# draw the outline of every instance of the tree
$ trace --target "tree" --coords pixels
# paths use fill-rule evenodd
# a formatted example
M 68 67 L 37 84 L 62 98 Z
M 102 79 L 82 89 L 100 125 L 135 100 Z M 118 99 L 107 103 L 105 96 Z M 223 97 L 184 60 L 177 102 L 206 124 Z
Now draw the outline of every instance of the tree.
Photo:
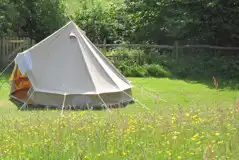
M 110 43 L 117 43 L 125 41 L 125 39 L 127 32 L 126 25 L 124 24 L 128 23 L 127 18 L 124 11 L 123 6 L 119 6 L 115 4 L 111 3 L 112 4 L 106 7 L 101 5 L 100 2 L 94 2 L 94 4 L 89 7 L 85 4 L 83 9 L 80 9 L 76 11 L 74 19 L 77 24 L 84 30 L 85 30 L 90 39 L 95 43 L 101 43 L 105 42 Z
M 168 43 L 172 44 L 175 39 L 183 40 L 189 42 L 195 41 L 194 42 L 211 44 L 222 45 L 239 45 L 239 29 L 238 31 L 239 21 L 237 17 L 239 13 L 239 3 L 235 0 L 193 0 L 195 1 L 187 0 L 174 0 L 170 1 L 166 0 L 143 0 L 139 1 L 135 0 L 125 0 L 126 5 L 127 7 L 126 11 L 130 16 L 133 23 L 131 27 L 135 28 L 135 33 L 133 37 L 132 35 L 132 40 L 137 41 L 141 41 L 155 43 Z
M 1 3 L 0 8 L 0 13 L 4 13 L 1 17 L 3 20 L 1 24 L 2 31 L 2 35 L 5 34 L 14 34 L 20 36 L 27 36 L 38 41 L 42 40 L 44 38 L 66 23 L 65 9 L 62 1 L 58 0 L 57 4 L 55 0 L 20 0 L 22 1 L 14 0 L 1 0 L 5 3 Z
M 4 36 L 8 33 L 9 34 L 14 34 L 12 29 L 11 28 L 12 24 L 11 23 L 17 15 L 14 13 L 16 13 L 14 8 L 12 4 L 11 3 L 10 5 L 8 0 L 0 0 L 0 37 Z

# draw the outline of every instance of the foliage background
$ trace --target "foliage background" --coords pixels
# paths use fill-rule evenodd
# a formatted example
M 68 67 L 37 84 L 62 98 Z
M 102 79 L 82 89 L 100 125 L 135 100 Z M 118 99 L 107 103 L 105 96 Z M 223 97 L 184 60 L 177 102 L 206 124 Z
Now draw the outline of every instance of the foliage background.
M 38 42 L 43 39 L 66 23 L 70 18 L 76 22 L 82 29 L 86 31 L 88 37 L 95 43 L 133 43 L 156 44 L 164 44 L 173 45 L 176 39 L 182 44 L 204 44 L 226 46 L 239 46 L 239 21 L 237 17 L 239 10 L 239 2 L 235 0 L 175 0 L 171 1 L 161 0 L 118 0 L 120 1 L 112 0 L 108 1 L 104 0 L 84 0 L 80 1 L 76 0 L 40 0 L 30 1 L 24 0 L 20 1 L 12 0 L 0 0 L 0 37 L 9 36 L 27 36 L 34 39 Z M 157 51 L 140 48 L 131 49 L 123 48 L 118 49 L 110 49 L 107 54 L 112 54 L 118 56 L 124 53 L 124 57 L 117 61 L 116 65 L 125 75 L 132 76 L 141 76 L 178 77 L 182 78 L 193 77 L 210 77 L 215 76 L 227 79 L 238 79 L 238 73 L 239 65 L 237 51 L 232 52 L 213 50 L 196 49 L 180 51 L 180 58 L 176 60 L 168 51 L 161 50 Z M 140 53 L 141 60 L 137 60 Z M 146 60 L 141 63 L 142 59 Z
M 221 87 L 224 83 L 219 82 L 220 90 L 212 89 L 201 84 L 193 84 L 177 80 L 146 78 L 130 78 L 136 86 L 142 86 L 150 88 L 160 94 L 160 98 L 167 99 L 167 103 L 156 103 L 154 98 L 144 92 L 138 87 L 134 87 L 135 96 L 143 103 L 148 105 L 152 111 L 147 112 L 136 104 L 124 110 L 114 110 L 113 115 L 108 115 L 103 112 L 65 112 L 65 117 L 59 117 L 59 111 L 45 111 L 19 112 L 7 102 L 9 88 L 3 88 L 0 92 L 1 145 L 0 152 L 3 159 L 25 158 L 32 159 L 60 159 L 105 159 L 118 159 L 127 158 L 134 159 L 138 158 L 143 159 L 203 159 L 238 159 L 238 110 L 239 106 L 236 100 L 238 93 Z M 173 44 L 175 40 L 179 40 L 181 44 L 205 44 L 227 46 L 238 46 L 239 21 L 237 17 L 239 10 L 237 0 L 139 0 L 112 0 L 108 1 L 104 0 L 37 0 L 33 1 L 23 0 L 0 0 L 0 36 L 27 36 L 38 41 L 43 39 L 68 21 L 67 14 L 83 29 L 94 43 L 122 43 Z M 237 87 L 239 63 L 237 52 L 231 52 L 199 49 L 189 49 L 181 51 L 178 60 L 173 56 L 171 51 L 163 50 L 153 50 L 142 48 L 129 49 L 125 48 L 110 49 L 103 52 L 108 55 L 113 55 L 113 61 L 124 74 L 143 77 L 148 76 L 179 78 L 192 80 L 206 79 L 214 76 L 229 80 L 233 87 Z M 0 82 L 4 82 L 9 78 L 7 77 Z

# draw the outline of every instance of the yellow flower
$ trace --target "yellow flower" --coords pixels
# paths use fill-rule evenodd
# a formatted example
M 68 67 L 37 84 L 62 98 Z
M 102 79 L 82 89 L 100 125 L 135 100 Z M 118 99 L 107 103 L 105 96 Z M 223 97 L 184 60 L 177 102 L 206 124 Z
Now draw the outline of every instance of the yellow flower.
M 202 143 L 199 141 L 196 143 L 198 145 Z
M 199 135 L 197 132 L 194 136 L 194 137 L 198 137 Z
M 216 132 L 215 135 L 218 136 L 221 134 L 218 132 Z
M 188 117 L 191 115 L 188 113 L 185 114 L 187 118 Z
M 169 156 L 171 156 L 171 152 L 170 151 L 166 151 Z
M 174 133 L 175 135 L 179 135 L 181 133 L 176 131 Z
M 195 140 L 196 140 L 199 135 L 197 132 L 196 134 L 190 139 L 194 141 Z
M 172 139 L 176 140 L 177 138 L 177 136 L 173 136 Z
M 191 140 L 195 141 L 196 139 L 196 137 L 192 137 Z

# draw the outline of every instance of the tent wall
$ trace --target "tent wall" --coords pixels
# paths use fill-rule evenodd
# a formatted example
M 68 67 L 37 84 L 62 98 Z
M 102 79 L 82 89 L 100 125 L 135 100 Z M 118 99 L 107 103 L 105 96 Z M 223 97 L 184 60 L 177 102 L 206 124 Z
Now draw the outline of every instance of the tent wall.
M 131 94 L 132 96 L 131 89 L 132 87 L 130 83 L 108 60 L 93 44 L 82 32 L 74 22 L 72 20 L 64 26 L 42 41 L 25 51 L 17 55 L 15 62 L 17 65 L 14 69 L 10 80 L 11 82 L 11 95 L 16 97 L 21 100 L 26 101 L 31 94 L 31 101 L 37 105 L 44 105 L 61 107 L 64 99 L 64 93 L 68 93 L 65 100 L 65 106 L 79 106 L 81 107 L 87 105 L 94 106 L 98 106 L 104 103 L 111 105 L 132 101 Z M 24 74 L 26 71 L 27 75 L 22 75 L 20 69 Z M 31 87 L 32 91 L 28 91 Z
M 65 104 L 66 106 L 71 105 L 69 106 L 83 107 L 87 105 L 87 104 L 91 106 L 97 106 L 102 103 L 101 98 L 100 100 L 99 95 L 104 101 L 107 105 L 110 104 L 118 104 L 119 102 L 124 103 L 130 101 L 132 101 L 132 98 L 127 95 L 132 95 L 131 90 L 131 89 L 127 90 L 126 90 L 123 92 L 110 93 L 98 95 L 67 95 L 66 98 Z M 39 104 L 43 105 L 61 107 L 63 102 L 64 96 L 64 95 L 57 94 L 53 94 L 40 92 L 35 92 L 33 96 L 32 95 L 32 100 L 33 100 L 35 104 Z

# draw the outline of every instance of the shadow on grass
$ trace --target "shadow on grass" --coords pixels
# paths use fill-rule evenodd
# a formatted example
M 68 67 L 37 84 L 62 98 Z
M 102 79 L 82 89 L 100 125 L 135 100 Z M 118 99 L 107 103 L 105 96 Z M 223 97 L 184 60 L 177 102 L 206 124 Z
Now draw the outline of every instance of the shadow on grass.
M 10 77 L 11 74 L 10 73 L 6 73 L 0 76 L 0 82 L 8 81 Z
M 47 110 L 58 111 L 63 109 L 60 107 L 53 107 L 42 105 L 32 105 L 30 104 L 25 107 L 22 106 L 25 105 L 21 102 L 17 100 L 13 99 L 9 99 L 17 108 L 18 110 L 25 111 L 38 111 Z M 121 105 L 116 104 L 112 106 L 107 106 L 107 107 L 99 105 L 90 108 L 88 107 L 76 107 L 78 108 L 70 107 L 64 107 L 64 110 L 77 111 L 85 111 L 89 110 L 100 111 L 109 109 L 113 109 L 126 108 L 128 105 L 133 104 L 134 104 L 134 101 L 130 101 L 120 104 Z
M 211 89 L 216 89 L 216 87 L 214 83 L 214 81 L 212 77 L 211 78 L 209 77 L 210 78 L 207 77 L 205 78 L 193 76 L 191 77 L 183 78 L 179 78 L 177 79 L 183 80 L 188 83 L 197 84 L 201 84 L 205 85 Z M 221 90 L 227 89 L 228 90 L 239 90 L 239 83 L 238 85 L 239 79 L 238 80 L 236 79 L 232 79 L 230 80 L 219 77 L 215 77 L 216 79 L 217 84 L 218 82 L 218 89 Z
M 152 63 L 163 66 L 172 76 L 167 78 L 183 80 L 190 83 L 196 83 L 205 85 L 212 89 L 215 88 L 213 81 L 213 75 L 217 79 L 218 83 L 218 89 L 239 90 L 239 86 L 237 85 L 239 81 L 239 71 L 238 73 L 239 62 L 238 55 L 229 54 L 223 51 L 221 52 L 217 51 L 216 55 L 214 51 L 208 50 L 186 50 L 181 51 L 179 58 L 172 57 L 168 54 L 161 55 L 159 54 L 152 54 Z

